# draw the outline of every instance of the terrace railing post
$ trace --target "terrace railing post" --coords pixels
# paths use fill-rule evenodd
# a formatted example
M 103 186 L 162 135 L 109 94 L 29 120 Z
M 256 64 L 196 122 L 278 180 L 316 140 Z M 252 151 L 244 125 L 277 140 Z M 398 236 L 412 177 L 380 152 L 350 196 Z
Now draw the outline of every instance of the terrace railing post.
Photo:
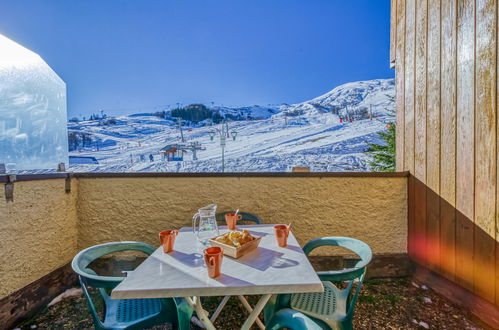
M 14 200 L 13 193 L 14 195 L 14 183 L 16 180 L 16 175 L 9 175 L 7 178 L 7 182 L 4 187 L 5 191 L 4 190 L 6 201 L 9 202 L 13 202 Z

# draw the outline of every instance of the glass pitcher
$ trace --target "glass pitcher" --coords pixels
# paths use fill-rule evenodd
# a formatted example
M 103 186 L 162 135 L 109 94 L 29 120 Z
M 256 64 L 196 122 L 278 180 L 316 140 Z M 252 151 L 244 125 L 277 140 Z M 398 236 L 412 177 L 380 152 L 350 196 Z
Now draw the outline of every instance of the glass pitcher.
M 216 212 L 217 204 L 211 204 L 206 206 L 199 209 L 197 213 L 193 216 L 192 223 L 192 228 L 194 233 L 197 238 L 202 244 L 207 245 L 209 239 L 213 238 L 219 235 L 219 232 L 216 220 Z M 199 217 L 199 223 L 197 227 L 196 225 L 198 222 L 197 220 Z

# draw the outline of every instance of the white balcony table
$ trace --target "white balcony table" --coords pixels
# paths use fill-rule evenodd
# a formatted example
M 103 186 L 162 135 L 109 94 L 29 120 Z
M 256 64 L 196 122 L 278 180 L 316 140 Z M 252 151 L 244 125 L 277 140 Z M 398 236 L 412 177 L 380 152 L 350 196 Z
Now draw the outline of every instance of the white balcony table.
M 208 277 L 203 257 L 203 251 L 206 247 L 197 241 L 191 228 L 182 228 L 176 239 L 173 252 L 166 254 L 159 248 L 140 265 L 112 291 L 111 297 L 117 299 L 156 298 L 185 297 L 189 304 L 194 308 L 199 319 L 207 329 L 215 329 L 213 323 L 230 296 L 238 296 L 244 306 L 250 313 L 241 329 L 249 329 L 255 321 L 261 329 L 264 324 L 257 318 L 272 294 L 310 292 L 323 292 L 323 285 L 291 231 L 288 240 L 288 246 L 284 248 L 278 247 L 274 232 L 273 225 L 247 225 L 238 227 L 238 229 L 247 229 L 253 234 L 262 237 L 259 247 L 254 251 L 238 259 L 224 256 L 221 269 L 221 276 L 213 279 Z M 210 319 L 207 312 L 202 308 L 200 296 L 226 296 Z M 263 295 L 253 309 L 247 302 L 243 295 Z M 222 234 L 227 231 L 226 227 L 219 227 Z

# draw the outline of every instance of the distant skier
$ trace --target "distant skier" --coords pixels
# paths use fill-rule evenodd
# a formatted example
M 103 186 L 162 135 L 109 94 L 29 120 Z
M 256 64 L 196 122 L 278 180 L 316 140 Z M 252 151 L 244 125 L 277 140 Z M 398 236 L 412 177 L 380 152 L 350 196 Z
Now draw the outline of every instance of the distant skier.
M 154 161 L 154 157 L 151 153 L 149 156 L 150 162 L 153 162 Z

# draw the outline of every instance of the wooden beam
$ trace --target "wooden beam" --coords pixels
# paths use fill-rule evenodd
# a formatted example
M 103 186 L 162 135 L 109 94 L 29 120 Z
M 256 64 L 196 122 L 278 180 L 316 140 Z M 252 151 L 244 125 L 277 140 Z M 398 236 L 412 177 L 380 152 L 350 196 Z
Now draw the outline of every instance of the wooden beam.
M 474 107 L 474 101 L 475 95 L 474 91 L 475 81 L 474 65 L 475 49 L 475 10 L 474 1 L 466 0 L 457 0 L 457 15 L 457 123 L 456 179 L 456 199 L 457 219 L 456 242 L 457 246 L 456 271 L 458 283 L 473 291 L 473 226 L 469 224 L 469 220 L 474 221 L 474 181 L 475 177 L 474 164 L 475 160 Z
M 414 168 L 414 174 L 422 183 L 426 184 L 426 147 L 427 133 L 426 129 L 427 83 L 427 41 L 428 17 L 427 13 L 428 5 L 428 0 L 417 0 L 416 7 L 415 64 L 415 107 L 414 111 L 415 115 L 414 121 L 415 125 L 414 159 L 415 163 Z
M 396 54 L 398 54 L 395 65 L 396 99 L 396 165 L 397 171 L 402 171 L 405 167 L 404 163 L 405 143 L 405 65 L 405 0 L 397 0 L 396 27 Z
M 443 0 L 441 4 L 442 29 L 441 48 L 441 111 L 440 118 L 441 122 L 440 139 L 441 143 L 440 154 L 440 195 L 442 198 L 440 205 L 441 222 L 440 227 L 440 267 L 444 276 L 450 279 L 454 279 L 455 271 L 456 216 L 455 209 L 456 194 L 455 190 L 456 182 L 456 86 L 457 38 L 457 4 L 456 0 Z
M 440 96 L 441 90 L 440 82 L 441 30 L 441 0 L 428 0 L 428 40 L 427 63 L 427 113 L 426 117 L 427 121 L 426 134 L 426 157 L 427 213 L 427 245 L 428 267 L 433 270 L 440 270 L 440 199 L 439 195 L 440 189 L 440 109 Z
M 426 117 L 427 121 L 426 134 L 426 183 L 428 187 L 438 194 L 440 191 L 440 147 L 441 143 L 440 134 L 440 96 L 441 92 L 440 65 L 441 49 L 440 45 L 441 41 L 441 0 L 428 0 L 428 21 L 427 80 L 427 86 L 426 90 L 427 96 L 427 102 L 426 106 L 427 112 Z
M 404 154 L 404 169 L 413 173 L 414 173 L 415 135 L 415 61 L 416 19 L 416 0 L 406 0 L 406 31 L 405 54 L 405 117 Z
M 409 257 L 414 260 L 417 260 L 416 243 L 415 215 L 415 184 L 416 178 L 412 175 L 410 175 L 408 181 L 408 237 L 407 248 Z
M 427 249 L 427 218 L 426 220 L 427 212 L 427 208 L 426 201 L 427 203 L 426 185 L 421 181 L 414 176 L 414 224 L 413 228 L 414 232 L 414 243 L 413 247 L 414 249 L 416 260 L 420 265 L 428 266 Z
M 499 306 L 499 190 L 499 174 L 496 174 L 496 217 L 495 222 L 496 232 L 495 236 L 496 240 L 495 256 L 496 262 L 496 270 L 495 274 L 496 276 L 495 281 L 496 285 L 495 302 L 496 306 Z M 496 1 L 496 28 L 495 26 L 496 34 L 496 95 L 496 110 L 499 110 L 499 76 L 498 72 L 499 58 L 499 25 L 498 21 L 499 11 L 499 1 Z M 499 171 L 499 167 L 497 164 L 499 164 L 497 142 L 496 142 L 496 171 Z M 496 114 L 496 133 L 499 138 L 499 126 L 498 121 L 499 119 Z
M 391 0 L 390 24 L 390 67 L 394 67 L 396 59 L 396 53 L 397 33 L 396 35 L 397 27 L 397 16 L 396 18 L 397 10 L 397 0 Z
M 497 172 L 496 159 L 496 104 L 496 63 L 497 59 L 496 30 L 497 21 L 496 6 L 497 0 L 476 0 L 476 19 L 475 96 L 475 192 L 474 222 L 476 226 L 474 233 L 474 291 L 479 295 L 492 302 L 495 302 L 495 244 L 496 196 Z

